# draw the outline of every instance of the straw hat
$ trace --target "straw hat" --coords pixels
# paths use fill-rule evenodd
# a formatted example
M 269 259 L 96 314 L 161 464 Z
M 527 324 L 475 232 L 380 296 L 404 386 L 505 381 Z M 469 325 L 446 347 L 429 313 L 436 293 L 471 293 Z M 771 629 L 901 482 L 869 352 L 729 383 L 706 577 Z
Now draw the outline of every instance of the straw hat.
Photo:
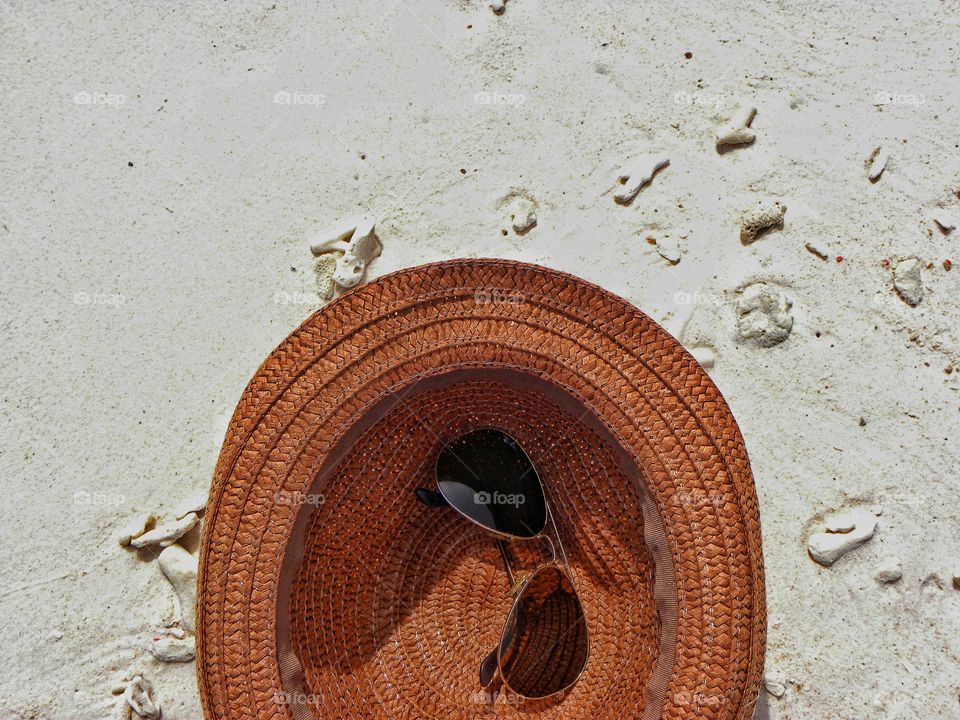
M 542 267 L 501 260 L 455 260 L 396 272 L 354 289 L 313 315 L 269 356 L 248 385 L 230 424 L 214 477 L 201 553 L 197 625 L 199 685 L 206 718 L 540 718 L 750 718 L 759 691 L 765 643 L 764 579 L 756 495 L 742 438 L 725 401 L 699 365 L 671 336 L 632 305 L 586 281 Z M 496 546 L 482 530 L 449 511 L 421 506 L 411 490 L 434 484 L 434 463 L 446 441 L 482 425 L 498 427 L 517 439 L 537 468 L 554 514 L 590 630 L 590 658 L 581 679 L 563 695 L 533 702 L 502 694 L 492 709 L 478 687 L 478 664 L 498 641 L 512 599 Z M 532 545 L 516 542 L 520 564 L 537 562 Z

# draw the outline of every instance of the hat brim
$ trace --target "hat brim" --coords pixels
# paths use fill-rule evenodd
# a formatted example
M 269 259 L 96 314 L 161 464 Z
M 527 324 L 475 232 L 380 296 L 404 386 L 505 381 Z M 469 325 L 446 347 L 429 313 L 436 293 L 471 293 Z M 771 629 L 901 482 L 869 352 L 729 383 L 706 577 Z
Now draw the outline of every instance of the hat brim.
M 657 636 L 643 690 L 644 717 L 749 719 L 759 691 L 765 642 L 764 578 L 756 494 L 742 437 L 721 393 L 694 359 L 661 327 L 626 301 L 584 280 L 538 266 L 502 260 L 455 260 L 398 271 L 354 289 L 311 316 L 268 357 L 250 382 L 231 420 L 214 476 L 201 549 L 197 618 L 198 680 L 206 718 L 310 718 L 304 703 L 289 703 L 290 691 L 316 692 L 296 651 L 298 619 L 290 623 L 292 589 L 308 543 L 309 502 L 278 502 L 277 497 L 305 499 L 333 474 L 370 431 L 404 404 L 469 382 L 495 384 L 543 400 L 553 417 L 573 417 L 615 451 L 617 463 L 638 487 L 636 527 L 641 529 L 650 564 Z M 497 399 L 482 389 L 462 402 L 496 408 Z M 364 717 L 410 717 L 411 709 L 398 706 L 396 713 L 370 707 Z M 363 525 L 365 512 L 376 512 L 369 504 L 352 507 L 354 524 Z M 570 710 L 561 703 L 542 712 L 568 718 Z M 591 666 L 596 665 L 598 634 L 591 629 Z M 582 684 L 594 689 L 618 679 L 598 677 Z M 589 711 L 585 689 L 579 709 Z M 462 711 L 482 716 L 482 706 Z

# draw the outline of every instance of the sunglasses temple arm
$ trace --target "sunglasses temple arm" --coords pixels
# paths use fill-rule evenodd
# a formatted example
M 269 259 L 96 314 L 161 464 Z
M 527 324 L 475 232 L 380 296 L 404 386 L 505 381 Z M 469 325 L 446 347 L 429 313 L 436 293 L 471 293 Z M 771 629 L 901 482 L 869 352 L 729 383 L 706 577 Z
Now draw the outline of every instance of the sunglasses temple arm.
M 509 558 L 509 554 L 505 542 L 502 540 L 498 539 L 497 544 L 509 579 L 511 590 L 515 588 L 516 583 Z
M 548 536 L 545 536 L 549 542 L 554 562 L 562 562 L 566 568 L 567 572 L 572 577 L 571 569 L 564 549 L 562 543 L 558 529 L 552 512 L 548 506 L 549 521 L 553 531 L 553 535 L 555 536 L 557 545 L 554 547 L 553 539 Z
M 424 488 L 416 488 L 414 492 L 419 502 L 426 507 L 439 508 L 449 507 L 449 504 L 441 493 Z
M 499 667 L 499 644 L 482 660 L 480 668 L 480 686 L 487 691 L 487 704 L 493 704 L 499 691 L 500 680 Z M 512 594 L 515 590 L 516 585 L 507 547 L 503 540 L 497 538 L 496 543 L 500 552 L 503 563 L 507 572 Z

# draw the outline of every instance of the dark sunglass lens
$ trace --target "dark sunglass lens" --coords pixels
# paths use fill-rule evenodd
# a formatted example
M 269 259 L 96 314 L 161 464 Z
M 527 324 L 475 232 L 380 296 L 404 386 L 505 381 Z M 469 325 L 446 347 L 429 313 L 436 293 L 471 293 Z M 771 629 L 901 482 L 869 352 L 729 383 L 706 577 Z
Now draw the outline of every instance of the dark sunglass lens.
M 527 455 L 511 437 L 496 429 L 481 429 L 456 438 L 443 448 L 437 462 L 437 481 L 444 498 L 457 510 L 478 523 L 494 531 L 516 537 L 533 537 L 542 531 L 546 522 L 546 505 L 537 473 Z
M 556 567 L 550 566 L 535 572 L 515 603 L 506 623 L 500 646 L 500 667 L 505 684 L 517 694 L 531 699 L 547 697 L 561 691 L 575 683 L 585 667 L 588 654 L 588 638 L 586 624 L 581 604 L 567 575 Z

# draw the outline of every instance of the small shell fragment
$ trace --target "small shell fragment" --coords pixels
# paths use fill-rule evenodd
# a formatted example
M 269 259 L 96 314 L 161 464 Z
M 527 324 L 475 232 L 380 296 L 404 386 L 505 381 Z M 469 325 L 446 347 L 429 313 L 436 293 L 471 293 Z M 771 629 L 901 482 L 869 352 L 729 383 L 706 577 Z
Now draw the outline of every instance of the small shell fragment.
M 956 229 L 956 221 L 953 217 L 943 213 L 939 213 L 933 216 L 934 221 L 943 233 L 948 234 Z
M 768 671 L 763 678 L 764 686 L 768 693 L 777 698 L 782 698 L 786 692 L 786 680 L 782 673 L 774 671 Z
M 874 183 L 878 181 L 884 170 L 890 158 L 890 152 L 878 146 L 875 149 L 868 160 L 869 164 L 868 173 L 869 180 Z
M 679 243 L 675 240 L 669 237 L 665 237 L 657 240 L 655 246 L 659 255 L 669 262 L 672 266 L 680 262 L 682 255 L 681 249 Z
M 187 662 L 195 658 L 195 638 L 191 636 L 180 638 L 172 636 L 156 636 L 151 639 L 149 649 L 152 655 L 158 660 L 165 662 Z
M 922 263 L 918 258 L 912 257 L 900 261 L 894 268 L 894 287 L 899 296 L 910 306 L 915 307 L 919 304 L 923 296 L 922 271 Z
M 142 535 L 152 529 L 155 525 L 156 517 L 153 513 L 145 513 L 138 516 L 121 530 L 118 539 L 119 544 L 125 547 L 130 545 L 132 540 Z
M 202 514 L 206 508 L 208 498 L 208 494 L 207 490 L 202 490 L 190 495 L 180 502 L 175 508 L 173 514 L 174 519 L 179 520 L 191 513 Z
M 876 574 L 876 579 L 880 582 L 886 584 L 891 584 L 899 581 L 902 577 L 902 572 L 901 561 L 896 557 L 889 557 L 881 565 Z
M 155 544 L 166 547 L 172 544 L 192 529 L 197 523 L 199 519 L 195 512 L 189 512 L 180 519 L 163 524 L 131 540 L 129 544 L 133 547 L 140 548 Z
M 511 202 L 508 209 L 511 220 L 511 224 L 514 232 L 521 236 L 537 225 L 537 205 L 535 201 L 523 195 L 517 195 Z

